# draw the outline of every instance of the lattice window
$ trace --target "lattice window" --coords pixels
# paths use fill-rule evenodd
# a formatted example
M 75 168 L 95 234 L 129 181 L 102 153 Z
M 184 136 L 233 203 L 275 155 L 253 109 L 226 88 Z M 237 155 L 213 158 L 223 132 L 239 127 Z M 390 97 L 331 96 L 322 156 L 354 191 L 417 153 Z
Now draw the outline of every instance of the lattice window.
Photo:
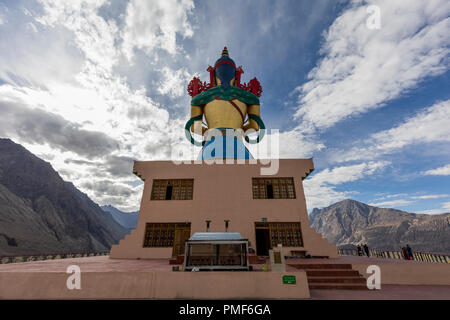
M 176 229 L 183 229 L 190 228 L 190 223 L 147 223 L 145 231 L 143 247 L 172 247 L 174 243 Z
M 152 187 L 151 200 L 192 200 L 193 196 L 193 179 L 154 179 Z
M 254 224 L 256 228 L 265 228 L 270 230 L 270 238 L 272 247 L 276 247 L 279 243 L 287 247 L 302 247 L 303 245 L 302 237 L 301 232 L 301 226 L 299 222 L 259 222 Z
M 253 178 L 252 183 L 253 199 L 296 199 L 295 191 L 294 182 L 293 178 L 269 178 L 271 179 L 263 178 Z

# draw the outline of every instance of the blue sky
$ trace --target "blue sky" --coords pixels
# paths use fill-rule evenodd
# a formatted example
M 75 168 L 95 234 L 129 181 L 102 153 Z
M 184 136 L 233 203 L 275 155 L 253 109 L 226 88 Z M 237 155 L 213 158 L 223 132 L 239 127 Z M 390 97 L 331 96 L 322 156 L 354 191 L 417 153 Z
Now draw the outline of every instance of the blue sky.
M 2 1 L 0 6 L 0 137 L 10 138 L 52 164 L 64 179 L 71 181 L 100 205 L 111 204 L 123 210 L 137 210 L 143 186 L 131 173 L 133 159 L 146 160 L 169 159 L 175 146 L 190 150 L 182 129 L 189 116 L 190 98 L 185 90 L 189 81 L 195 74 L 208 81 L 207 66 L 213 64 L 225 45 L 236 63 L 244 67 L 243 81 L 258 77 L 263 88 L 261 100 L 262 116 L 268 128 L 281 130 L 280 157 L 285 158 L 313 157 L 316 169 L 304 183 L 309 209 L 327 206 L 342 199 L 351 198 L 374 205 L 430 214 L 450 212 L 450 80 L 449 65 L 450 3 L 444 0 L 422 1 L 255 1 L 130 0 L 62 1 L 41 0 L 37 1 Z M 380 29 L 370 29 L 366 23 L 372 12 L 366 9 L 375 4 L 380 10 Z

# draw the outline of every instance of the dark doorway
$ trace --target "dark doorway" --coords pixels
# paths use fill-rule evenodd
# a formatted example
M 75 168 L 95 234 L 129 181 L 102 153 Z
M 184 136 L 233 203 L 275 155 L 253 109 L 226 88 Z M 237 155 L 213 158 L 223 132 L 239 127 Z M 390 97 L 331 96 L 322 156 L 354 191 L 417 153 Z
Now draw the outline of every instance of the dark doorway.
M 256 229 L 256 245 L 257 255 L 260 256 L 267 256 L 269 255 L 270 243 L 270 233 L 269 229 Z
M 272 184 L 267 184 L 267 198 L 269 199 L 273 199 L 273 188 Z
M 170 185 L 168 185 L 166 189 L 166 195 L 165 200 L 171 200 L 172 196 L 172 191 L 173 187 Z

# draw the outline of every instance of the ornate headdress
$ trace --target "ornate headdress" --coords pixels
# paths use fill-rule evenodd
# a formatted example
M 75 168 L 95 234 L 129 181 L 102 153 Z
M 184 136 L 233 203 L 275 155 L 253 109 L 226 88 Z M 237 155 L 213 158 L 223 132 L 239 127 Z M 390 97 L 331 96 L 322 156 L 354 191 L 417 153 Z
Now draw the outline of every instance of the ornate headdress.
M 261 96 L 262 90 L 261 86 L 258 80 L 254 78 L 247 83 L 240 84 L 241 74 L 244 72 L 241 66 L 236 68 L 236 64 L 229 56 L 227 47 L 224 47 L 221 58 L 220 58 L 215 62 L 214 67 L 209 66 L 207 70 L 210 74 L 210 80 L 209 84 L 200 80 L 200 79 L 196 77 L 188 84 L 188 93 L 193 97 L 202 92 L 210 89 L 216 86 L 215 81 L 215 77 L 219 78 L 221 82 L 221 87 L 226 90 L 230 85 L 230 81 L 235 77 L 235 86 L 252 93 L 259 97 Z

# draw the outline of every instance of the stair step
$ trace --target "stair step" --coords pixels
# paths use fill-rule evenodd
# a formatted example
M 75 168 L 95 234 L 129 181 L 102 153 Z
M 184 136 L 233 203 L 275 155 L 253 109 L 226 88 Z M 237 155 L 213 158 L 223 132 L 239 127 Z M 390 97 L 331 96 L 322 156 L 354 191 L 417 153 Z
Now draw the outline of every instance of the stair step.
M 366 284 L 346 283 L 316 283 L 312 284 L 309 284 L 309 289 L 318 289 L 343 290 L 368 290 Z
M 367 280 L 361 277 L 308 277 L 308 283 L 312 284 L 323 283 L 358 283 L 365 284 Z
M 352 269 L 352 265 L 350 264 L 289 264 L 289 265 L 298 269 L 338 269 L 342 270 L 343 269 L 347 269 L 351 270 Z
M 310 270 L 306 269 L 305 271 L 308 277 L 312 276 L 312 277 L 316 276 L 321 277 L 319 276 L 339 277 L 339 276 L 350 277 L 354 276 L 355 277 L 359 277 L 360 275 L 358 271 L 354 270 L 343 269 L 319 270 Z

